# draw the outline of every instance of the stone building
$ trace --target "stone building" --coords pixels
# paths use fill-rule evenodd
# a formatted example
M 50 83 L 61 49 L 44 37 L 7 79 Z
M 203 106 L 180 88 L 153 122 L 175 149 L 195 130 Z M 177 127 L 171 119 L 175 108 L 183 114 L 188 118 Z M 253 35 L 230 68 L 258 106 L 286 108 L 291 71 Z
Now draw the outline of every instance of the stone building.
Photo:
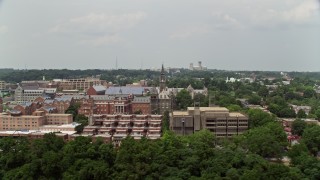
M 202 129 L 207 129 L 214 133 L 216 137 L 232 137 L 233 135 L 237 135 L 241 134 L 248 129 L 248 118 L 240 113 L 229 112 L 228 108 L 220 107 L 188 107 L 187 111 L 173 111 L 170 116 L 170 129 L 177 134 L 186 135 L 191 134 Z

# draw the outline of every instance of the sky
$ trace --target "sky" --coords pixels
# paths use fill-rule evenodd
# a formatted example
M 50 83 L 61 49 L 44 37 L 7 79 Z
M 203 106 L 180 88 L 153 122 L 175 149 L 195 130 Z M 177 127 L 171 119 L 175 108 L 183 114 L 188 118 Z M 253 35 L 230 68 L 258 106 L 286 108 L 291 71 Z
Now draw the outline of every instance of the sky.
M 235 70 L 320 71 L 320 0 L 187 0 L 0 0 L 0 68 L 31 69 L 112 69 L 118 68 L 135 69 L 160 68 L 162 63 L 166 67 L 188 68 L 190 63 L 196 64 L 201 60 L 203 65 L 210 69 Z

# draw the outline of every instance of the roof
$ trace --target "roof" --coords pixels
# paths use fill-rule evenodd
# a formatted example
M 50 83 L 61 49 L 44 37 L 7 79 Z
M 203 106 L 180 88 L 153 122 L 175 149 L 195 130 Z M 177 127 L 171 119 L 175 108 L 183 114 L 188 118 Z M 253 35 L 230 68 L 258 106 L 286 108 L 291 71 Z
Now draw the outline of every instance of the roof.
M 49 104 L 53 103 L 54 101 L 55 100 L 47 99 L 44 101 L 44 103 Z
M 55 98 L 56 101 L 71 101 L 72 100 L 72 96 L 63 96 Z
M 63 95 L 59 97 L 62 98 L 69 98 L 80 99 L 84 98 L 85 99 L 89 99 L 89 96 L 77 94 L 73 94 L 75 95 Z
M 187 111 L 173 111 L 173 115 L 176 116 L 188 116 L 189 115 Z
M 132 102 L 138 102 L 142 103 L 140 102 L 145 103 L 149 103 L 150 101 L 150 97 L 148 96 L 143 97 L 139 96 L 141 97 L 137 96 L 134 96 L 134 98 Z
M 13 109 L 14 110 L 10 110 L 10 113 L 13 114 L 20 114 L 21 112 L 21 111 Z
M 102 91 L 106 91 L 107 88 L 105 86 L 101 85 L 93 85 L 95 86 L 91 86 L 95 89 L 95 91 L 99 92 Z
M 228 116 L 233 117 L 244 117 L 246 116 L 240 113 L 234 112 L 232 112 L 228 114 L 230 115 Z
M 106 94 L 110 95 L 117 94 L 128 94 L 141 95 L 149 88 L 143 87 L 131 87 L 123 86 L 121 87 L 110 87 L 106 90 Z
M 229 111 L 227 108 L 223 107 L 199 107 L 200 111 Z M 196 108 L 194 107 L 188 107 L 188 110 L 193 110 Z
M 95 100 L 114 100 L 115 98 L 115 96 L 103 95 L 92 95 L 89 97 L 91 97 Z
M 32 104 L 32 102 L 27 102 L 20 104 L 20 105 L 24 107 L 31 106 Z
M 58 108 L 55 107 L 45 106 L 42 108 L 49 112 L 54 110 Z

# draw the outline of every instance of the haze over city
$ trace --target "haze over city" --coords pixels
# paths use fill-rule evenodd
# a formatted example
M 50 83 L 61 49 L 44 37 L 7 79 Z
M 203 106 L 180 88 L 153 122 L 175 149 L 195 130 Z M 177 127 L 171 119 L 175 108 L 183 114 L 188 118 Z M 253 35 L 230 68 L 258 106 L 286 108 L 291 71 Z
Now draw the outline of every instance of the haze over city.
M 1 68 L 40 69 L 62 68 L 75 69 L 116 69 L 116 58 L 118 68 L 141 69 L 156 67 L 160 69 L 162 62 L 167 67 L 181 67 L 188 68 L 189 64 L 200 61 L 210 69 L 243 70 L 312 71 L 319 71 L 320 63 L 320 41 L 319 1 L 313 0 L 285 0 L 281 1 L 273 0 L 264 1 L 250 0 L 232 0 L 228 1 L 206 0 L 199 1 L 183 0 L 172 1 L 166 0 L 125 0 L 121 1 L 111 0 L 107 1 L 103 0 L 90 1 L 84 0 L 73 0 L 65 1 L 61 0 L 49 1 L 38 0 L 20 1 L 0 1 L 0 56 Z

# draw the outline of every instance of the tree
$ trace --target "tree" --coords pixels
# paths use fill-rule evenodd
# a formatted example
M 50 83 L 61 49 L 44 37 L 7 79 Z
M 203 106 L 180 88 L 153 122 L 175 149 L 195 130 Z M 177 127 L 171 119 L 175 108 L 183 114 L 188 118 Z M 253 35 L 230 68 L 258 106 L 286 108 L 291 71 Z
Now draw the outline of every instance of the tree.
M 307 115 L 304 110 L 300 109 L 297 114 L 297 118 L 306 118 L 307 116 Z
M 318 120 L 320 119 L 320 109 L 317 109 L 315 112 L 315 114 Z
M 84 116 L 86 115 L 81 114 L 77 114 L 75 118 L 75 122 L 80 123 L 80 125 L 76 126 L 75 131 L 76 129 L 77 133 L 81 133 L 83 131 L 84 127 L 88 125 L 89 121 L 88 123 L 88 117 Z
M 277 122 L 272 122 L 263 126 L 251 129 L 243 134 L 243 138 L 241 143 L 244 148 L 249 150 L 250 152 L 258 154 L 266 158 L 274 157 L 278 158 L 282 157 L 283 151 L 287 144 L 287 137 L 281 125 Z
M 305 128 L 303 133 L 302 136 L 302 140 L 306 145 L 310 152 L 315 156 L 316 156 L 320 149 L 320 126 L 315 125 L 310 127 Z
M 293 134 L 301 136 L 303 133 L 304 129 L 305 129 L 307 124 L 306 123 L 306 122 L 300 119 L 295 119 L 297 120 L 293 121 L 292 126 L 292 132 Z
M 260 105 L 261 99 L 261 97 L 255 94 L 253 94 L 248 100 L 249 103 L 251 104 Z
M 288 107 L 284 107 L 279 111 L 281 112 L 278 112 L 277 116 L 281 117 L 290 118 L 294 118 L 296 117 L 296 113 L 295 112 L 292 108 Z
M 162 118 L 162 131 L 164 132 L 169 130 L 170 122 L 170 120 L 169 111 L 165 111 Z
M 180 109 L 185 110 L 192 105 L 192 100 L 191 96 L 187 90 L 185 89 L 181 90 L 181 91 L 177 93 L 176 99 L 176 103 L 179 110 Z
M 208 97 L 202 94 L 195 94 L 194 96 L 194 100 L 195 102 L 199 102 L 201 104 L 198 104 L 202 107 L 208 107 L 209 101 Z
M 242 108 L 238 105 L 233 104 L 231 105 L 230 105 L 226 108 L 230 110 L 229 111 L 233 112 L 236 111 L 240 111 L 241 109 Z
M 253 128 L 262 126 L 266 125 L 266 124 L 271 122 L 275 122 L 275 116 L 270 115 L 270 114 L 263 111 L 259 109 L 251 109 L 248 111 L 249 121 L 249 128 Z
M 267 97 L 269 95 L 269 91 L 266 86 L 261 86 L 258 91 L 258 95 L 262 97 Z
M 315 92 L 313 88 L 311 87 L 307 87 L 303 92 L 303 96 L 306 98 L 310 98 L 314 96 L 315 96 L 316 93 Z
M 70 105 L 66 111 L 65 110 L 65 114 L 72 114 L 73 116 L 73 121 L 76 121 L 76 118 L 78 114 L 78 109 L 80 108 L 81 104 L 79 103 L 75 103 L 71 105 Z

